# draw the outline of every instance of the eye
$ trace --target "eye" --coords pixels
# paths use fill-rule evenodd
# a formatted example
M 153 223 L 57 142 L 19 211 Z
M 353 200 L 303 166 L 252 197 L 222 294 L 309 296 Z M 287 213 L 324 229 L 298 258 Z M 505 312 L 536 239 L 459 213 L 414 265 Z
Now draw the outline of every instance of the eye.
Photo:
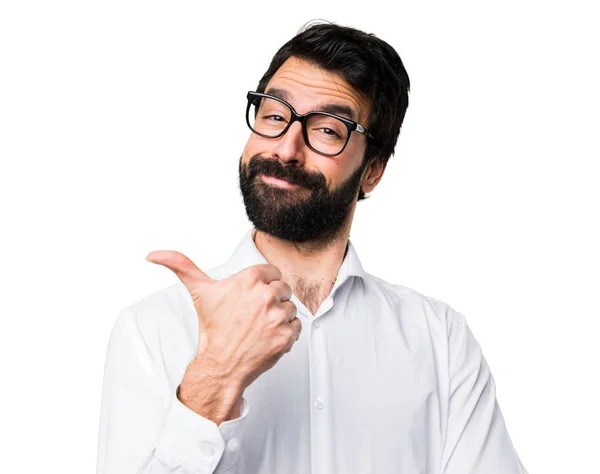
M 331 139 L 341 139 L 341 135 L 337 132 L 331 128 L 325 127 L 321 127 L 316 129 L 314 129 L 318 131 L 324 136 Z
M 266 120 L 270 120 L 278 122 L 285 122 L 285 118 L 279 115 L 273 114 L 269 115 L 265 115 L 263 118 Z
M 323 133 L 337 137 L 340 137 L 340 135 L 336 132 L 333 130 L 329 128 L 323 128 Z

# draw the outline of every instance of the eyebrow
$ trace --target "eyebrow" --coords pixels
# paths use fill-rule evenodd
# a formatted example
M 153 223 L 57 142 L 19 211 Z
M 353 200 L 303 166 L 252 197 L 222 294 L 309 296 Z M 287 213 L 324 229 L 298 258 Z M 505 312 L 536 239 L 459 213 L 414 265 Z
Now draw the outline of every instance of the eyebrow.
M 269 89 L 265 91 L 265 94 L 273 96 L 278 98 L 287 102 L 291 102 L 292 97 L 291 96 L 286 90 L 278 88 L 269 88 Z
M 348 106 L 332 103 L 326 103 L 319 106 L 317 110 L 334 114 L 344 116 L 352 120 L 356 120 L 354 111 Z
M 344 116 L 352 120 L 356 120 L 356 113 L 350 106 L 333 103 L 325 103 L 319 105 L 312 111 L 320 111 L 338 115 Z M 276 88 L 269 88 L 265 93 L 291 103 L 292 97 L 290 93 L 284 89 Z

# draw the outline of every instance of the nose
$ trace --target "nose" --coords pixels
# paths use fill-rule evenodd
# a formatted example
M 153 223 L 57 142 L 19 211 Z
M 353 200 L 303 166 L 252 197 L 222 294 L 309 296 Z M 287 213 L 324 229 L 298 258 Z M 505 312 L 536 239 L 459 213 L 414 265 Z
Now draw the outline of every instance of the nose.
M 296 162 L 300 165 L 304 165 L 306 147 L 302 133 L 302 126 L 299 121 L 294 122 L 283 136 L 277 139 L 276 143 L 271 152 L 273 158 L 278 159 L 284 163 Z

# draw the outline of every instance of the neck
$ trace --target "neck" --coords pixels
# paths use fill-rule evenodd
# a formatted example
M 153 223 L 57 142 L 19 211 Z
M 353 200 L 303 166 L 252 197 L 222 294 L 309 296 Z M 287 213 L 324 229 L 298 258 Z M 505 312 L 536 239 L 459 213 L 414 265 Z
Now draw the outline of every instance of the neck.
M 278 267 L 283 275 L 296 275 L 308 280 L 315 280 L 316 276 L 338 271 L 344 258 L 349 238 L 349 233 L 345 231 L 339 234 L 325 246 L 321 244 L 307 243 L 296 243 L 282 240 L 255 229 L 253 237 L 256 247 L 269 263 Z
M 346 225 L 334 236 L 325 241 L 297 243 L 279 239 L 256 229 L 252 235 L 256 246 L 268 263 L 278 267 L 282 274 L 282 280 L 288 284 L 298 299 L 314 314 L 322 302 L 329 294 L 335 283 L 341 265 L 344 259 L 347 249 L 350 229 L 350 225 Z

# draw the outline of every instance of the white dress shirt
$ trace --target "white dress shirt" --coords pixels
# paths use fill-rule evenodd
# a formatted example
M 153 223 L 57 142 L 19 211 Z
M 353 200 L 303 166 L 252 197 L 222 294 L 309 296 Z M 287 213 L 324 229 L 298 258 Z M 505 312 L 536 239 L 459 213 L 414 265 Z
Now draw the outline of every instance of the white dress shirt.
M 480 348 L 466 324 L 464 316 L 445 303 L 366 273 L 351 242 L 330 295 L 324 300 L 314 317 L 294 294 L 291 299 L 303 326 L 300 338 L 280 360 L 246 389 L 241 417 L 218 425 L 186 408 L 175 395 L 186 368 L 197 352 L 198 320 L 190 295 L 180 282 L 156 292 L 122 310 L 115 324 L 108 345 L 103 388 L 98 455 L 98 474 L 166 473 L 293 474 L 508 474 L 527 473 L 513 447 L 496 400 L 494 381 Z M 226 263 L 206 272 L 213 279 L 223 279 L 247 267 L 267 262 L 255 246 L 252 227 Z

